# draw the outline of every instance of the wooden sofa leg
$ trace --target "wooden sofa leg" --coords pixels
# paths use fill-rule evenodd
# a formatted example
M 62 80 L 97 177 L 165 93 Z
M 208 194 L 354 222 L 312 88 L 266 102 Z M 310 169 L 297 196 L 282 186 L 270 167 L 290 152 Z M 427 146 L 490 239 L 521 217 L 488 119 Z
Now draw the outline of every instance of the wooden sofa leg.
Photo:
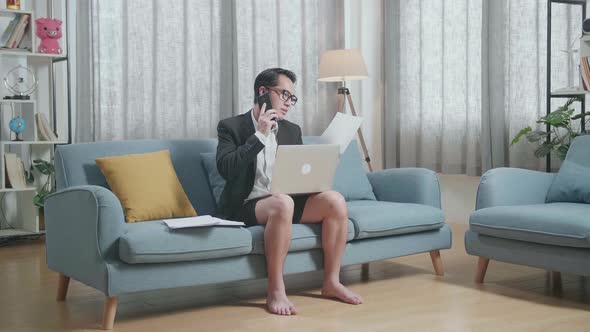
M 104 330 L 109 330 L 113 329 L 114 323 L 115 318 L 116 314 L 118 298 L 116 297 L 107 297 L 104 304 L 103 321 L 102 325 Z
M 441 276 L 445 275 L 444 274 L 444 269 L 442 259 L 439 250 L 432 250 L 434 251 L 430 251 L 430 254 L 432 262 L 436 275 Z
M 475 281 L 477 283 L 483 283 L 487 269 L 490 260 L 488 258 L 480 257 L 479 256 L 478 264 Z
M 60 302 L 66 301 L 65 300 L 67 293 L 70 280 L 70 277 L 68 277 L 60 273 L 59 276 L 58 287 L 56 300 Z
M 363 263 L 361 269 L 361 278 L 363 281 L 367 281 L 369 278 L 369 263 Z

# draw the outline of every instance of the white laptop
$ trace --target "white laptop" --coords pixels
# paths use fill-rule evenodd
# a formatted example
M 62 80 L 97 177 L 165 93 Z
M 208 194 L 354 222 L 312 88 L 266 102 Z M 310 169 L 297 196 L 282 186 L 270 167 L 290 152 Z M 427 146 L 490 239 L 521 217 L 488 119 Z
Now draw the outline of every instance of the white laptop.
M 320 144 L 318 145 L 282 145 L 278 146 L 272 178 L 271 189 L 272 194 L 280 193 L 287 194 L 301 194 L 314 193 L 331 190 L 336 169 L 340 159 L 340 147 L 336 144 Z

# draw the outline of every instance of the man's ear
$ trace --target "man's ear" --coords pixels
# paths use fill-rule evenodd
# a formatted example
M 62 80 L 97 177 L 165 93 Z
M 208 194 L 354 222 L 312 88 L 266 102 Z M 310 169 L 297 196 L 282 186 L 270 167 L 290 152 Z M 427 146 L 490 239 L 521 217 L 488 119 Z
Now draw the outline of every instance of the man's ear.
M 262 86 L 260 87 L 259 88 L 259 96 L 262 95 L 267 92 L 266 89 L 266 87 Z

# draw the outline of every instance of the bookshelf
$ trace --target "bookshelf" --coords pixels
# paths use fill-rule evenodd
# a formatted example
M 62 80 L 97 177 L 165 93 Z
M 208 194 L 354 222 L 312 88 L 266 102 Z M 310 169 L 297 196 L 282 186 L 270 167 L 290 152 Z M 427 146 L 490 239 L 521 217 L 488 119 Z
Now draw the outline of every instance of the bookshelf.
M 21 10 L 10 10 L 5 8 L 5 2 L 0 1 L 0 18 L 18 14 L 30 14 L 30 20 L 26 38 L 30 38 L 30 43 L 26 49 L 8 49 L 0 46 L 0 226 L 0 241 L 21 237 L 39 236 L 45 234 L 43 216 L 33 202 L 35 197 L 47 179 L 46 175 L 33 171 L 35 181 L 27 182 L 24 187 L 14 188 L 9 185 L 5 153 L 12 153 L 22 160 L 25 169 L 29 170 L 34 160 L 38 159 L 53 162 L 55 145 L 71 143 L 70 117 L 70 66 L 67 52 L 68 48 L 68 36 L 67 13 L 68 0 L 50 0 L 46 1 L 28 0 L 21 0 Z M 12 94 L 7 90 L 2 81 L 7 72 L 17 66 L 23 66 L 32 69 L 38 82 L 37 90 L 33 92 L 28 100 L 1 99 Z M 41 17 L 50 17 L 62 20 L 62 36 L 59 41 L 63 54 L 48 54 L 35 52 L 41 40 L 35 35 L 35 20 Z M 25 130 L 22 134 L 22 141 L 15 141 L 15 135 L 10 132 L 8 124 L 11 119 L 18 116 L 22 117 L 26 124 Z M 43 126 L 43 134 L 35 114 L 42 114 L 47 120 L 47 126 Z M 47 140 L 47 130 L 56 134 L 57 140 Z

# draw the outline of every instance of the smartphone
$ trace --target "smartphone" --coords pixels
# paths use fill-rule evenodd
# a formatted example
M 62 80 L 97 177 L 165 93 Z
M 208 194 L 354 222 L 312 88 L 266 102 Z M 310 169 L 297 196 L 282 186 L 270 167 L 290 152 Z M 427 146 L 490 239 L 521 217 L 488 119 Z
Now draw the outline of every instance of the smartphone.
M 266 94 L 259 95 L 257 99 L 260 109 L 262 109 L 263 104 L 266 104 L 265 112 L 266 111 L 273 108 L 269 93 L 264 93 Z M 277 120 L 275 116 L 272 120 L 273 121 L 277 124 Z M 273 128 L 277 127 L 275 126 L 277 125 L 273 125 Z
M 261 110 L 264 103 L 265 105 L 266 103 L 266 109 L 264 110 L 268 110 L 273 108 L 269 93 L 267 92 L 257 97 L 258 104 Z

